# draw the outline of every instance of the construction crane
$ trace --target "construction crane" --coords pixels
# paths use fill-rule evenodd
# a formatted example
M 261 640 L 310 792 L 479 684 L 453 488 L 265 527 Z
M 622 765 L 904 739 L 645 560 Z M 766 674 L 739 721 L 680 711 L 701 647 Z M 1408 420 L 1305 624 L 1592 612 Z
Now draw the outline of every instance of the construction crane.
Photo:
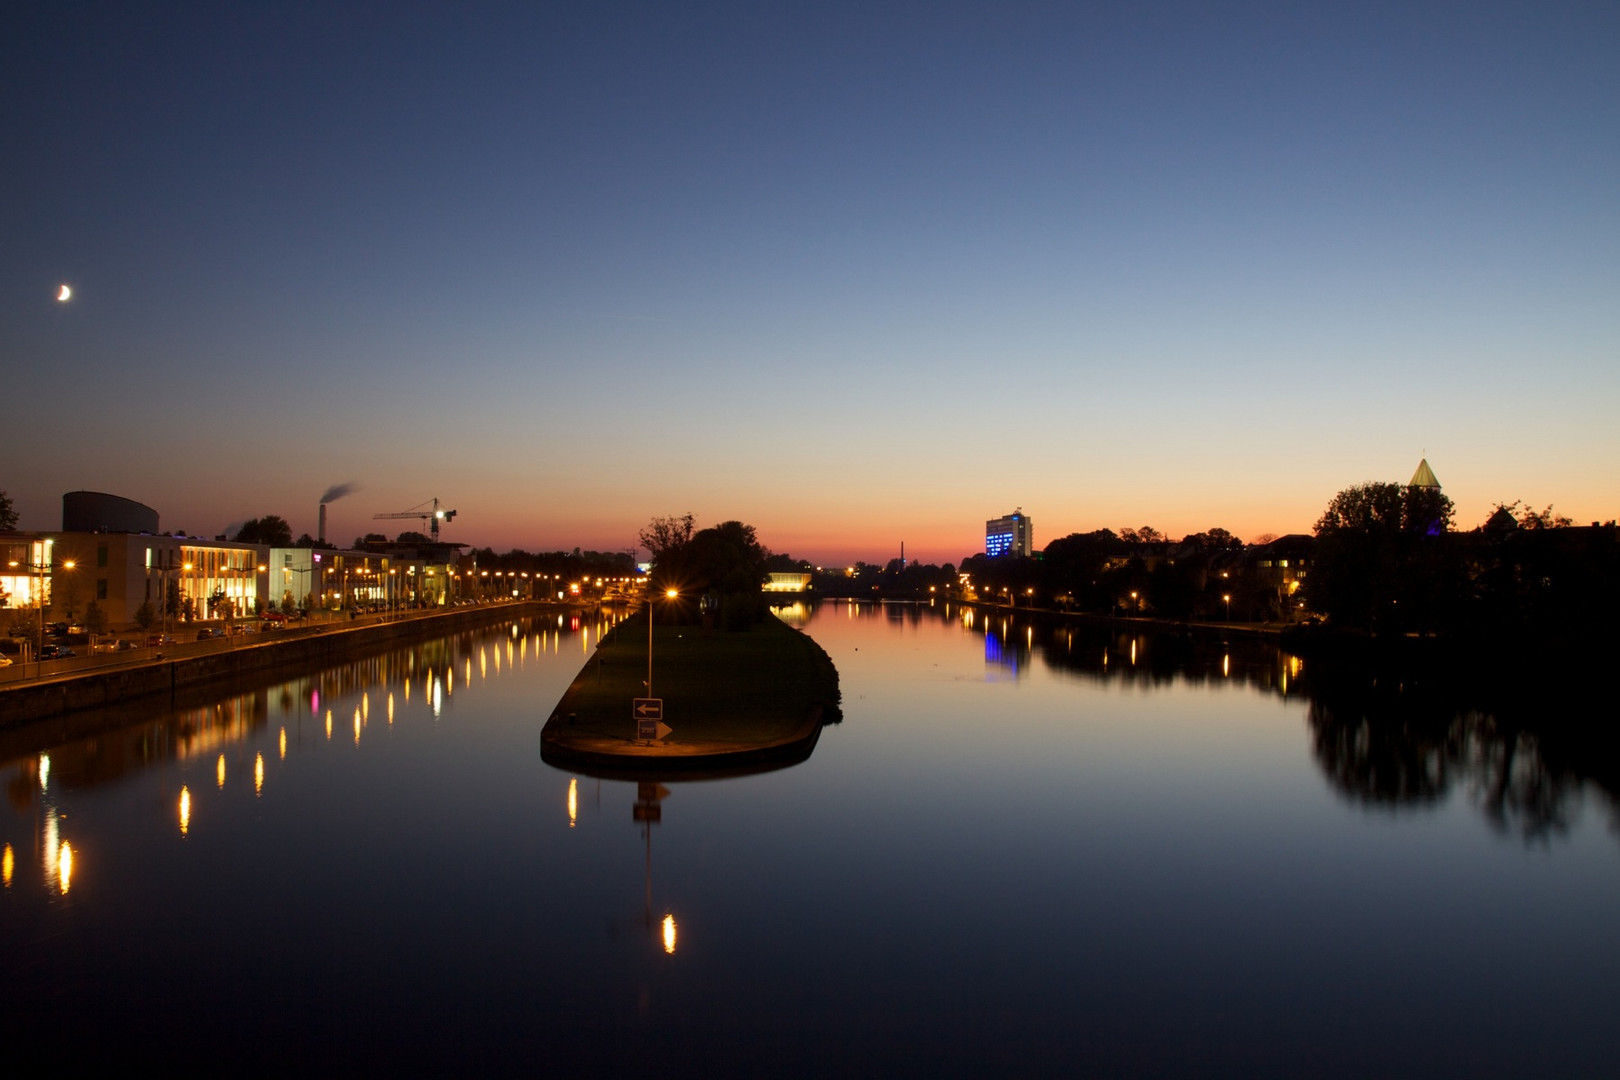
M 375 520 L 413 518 L 430 522 L 431 540 L 438 542 L 441 522 L 448 522 L 456 516 L 457 510 L 441 510 L 439 501 L 436 497 L 428 502 L 403 512 L 374 514 Z

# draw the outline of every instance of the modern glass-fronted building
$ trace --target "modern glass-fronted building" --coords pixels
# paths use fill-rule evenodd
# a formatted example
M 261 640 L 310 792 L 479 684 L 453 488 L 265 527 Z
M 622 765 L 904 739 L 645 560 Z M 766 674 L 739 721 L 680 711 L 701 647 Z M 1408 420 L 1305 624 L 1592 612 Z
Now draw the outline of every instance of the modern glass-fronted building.
M 1018 509 L 1012 514 L 986 521 L 986 555 L 994 556 L 1013 554 L 1029 557 L 1033 554 L 1032 520 Z

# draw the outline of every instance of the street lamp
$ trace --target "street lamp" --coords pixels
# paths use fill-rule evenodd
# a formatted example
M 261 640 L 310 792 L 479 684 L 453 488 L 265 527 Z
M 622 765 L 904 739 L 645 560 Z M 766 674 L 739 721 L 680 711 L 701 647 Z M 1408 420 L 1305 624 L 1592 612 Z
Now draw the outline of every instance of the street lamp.
M 36 676 L 42 674 L 42 660 L 39 656 L 43 649 L 45 636 L 45 611 L 43 587 L 43 574 L 44 570 L 42 541 L 40 561 L 27 564 L 27 568 L 34 572 L 36 581 L 33 599 L 39 610 L 39 639 L 35 648 Z M 18 560 L 9 560 L 9 566 L 14 570 L 20 566 Z
M 1231 595 L 1228 593 L 1223 595 L 1223 601 L 1226 606 L 1226 620 L 1229 624 L 1230 620 L 1230 607 Z
M 45 541 L 40 541 L 39 561 L 28 564 L 28 568 L 34 571 L 37 581 L 35 599 L 39 613 L 39 639 L 35 650 L 36 678 L 43 675 L 43 659 L 42 655 L 45 642 L 45 572 L 51 568 L 47 558 Z M 76 563 L 72 560 L 66 560 L 60 565 L 67 570 L 75 569 Z M 14 559 L 8 563 L 13 569 L 19 565 Z

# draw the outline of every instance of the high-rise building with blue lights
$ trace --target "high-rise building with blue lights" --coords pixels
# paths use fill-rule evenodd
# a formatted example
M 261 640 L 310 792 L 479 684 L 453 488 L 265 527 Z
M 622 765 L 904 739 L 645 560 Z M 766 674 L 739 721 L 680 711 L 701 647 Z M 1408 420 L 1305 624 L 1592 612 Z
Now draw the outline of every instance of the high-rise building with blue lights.
M 1033 554 L 1032 520 L 1018 508 L 1013 514 L 986 521 L 986 535 L 985 550 L 987 555 L 996 556 L 1007 554 L 1015 554 L 1028 557 Z

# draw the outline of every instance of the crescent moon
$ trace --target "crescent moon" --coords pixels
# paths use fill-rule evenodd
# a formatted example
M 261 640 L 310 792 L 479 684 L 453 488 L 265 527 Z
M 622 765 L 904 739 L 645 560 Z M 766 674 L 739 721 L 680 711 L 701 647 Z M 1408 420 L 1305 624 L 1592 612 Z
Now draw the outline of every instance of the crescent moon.
M 70 299 L 73 290 L 65 283 L 60 286 L 60 290 L 56 299 L 60 302 L 64 302 Z

